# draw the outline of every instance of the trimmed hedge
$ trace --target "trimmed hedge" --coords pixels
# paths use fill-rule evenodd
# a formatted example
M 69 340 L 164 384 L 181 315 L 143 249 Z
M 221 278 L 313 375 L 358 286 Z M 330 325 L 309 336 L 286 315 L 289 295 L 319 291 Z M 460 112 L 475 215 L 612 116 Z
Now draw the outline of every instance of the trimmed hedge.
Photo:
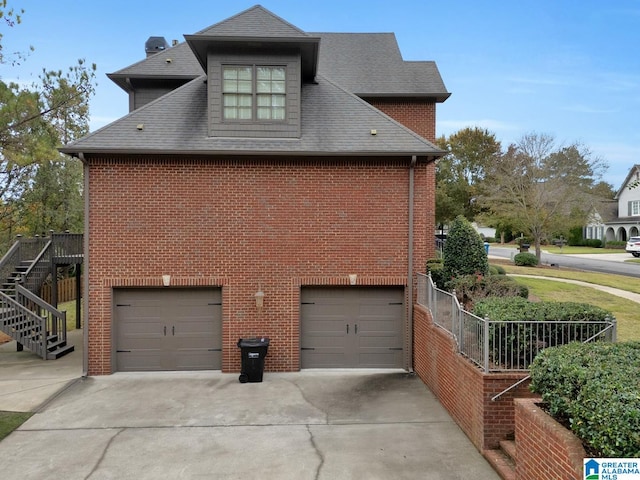
M 570 302 L 532 302 L 520 297 L 489 297 L 476 303 L 473 310 L 474 315 L 492 320 L 489 329 L 490 357 L 492 361 L 507 368 L 527 368 L 539 352 L 546 348 L 560 345 L 568 340 L 585 341 L 602 331 L 602 322 L 613 317 L 611 313 L 598 307 L 586 304 Z M 520 321 L 546 322 L 545 328 L 537 328 L 535 324 L 523 323 L 502 323 Z M 573 325 L 557 322 L 583 322 L 587 324 L 576 331 Z M 592 325 L 587 325 L 591 322 L 599 322 Z
M 528 298 L 528 287 L 518 284 L 516 280 L 505 275 L 490 275 L 486 276 L 470 275 L 464 275 L 447 282 L 447 290 L 456 292 L 458 300 L 467 307 L 478 301 L 488 297 L 517 297 Z
M 514 255 L 514 261 L 515 265 L 520 266 L 538 266 L 538 260 L 535 254 L 530 253 L 526 252 L 522 252 Z
M 550 414 L 560 420 L 568 420 L 571 429 L 584 443 L 597 451 L 600 457 L 640 457 L 640 342 L 571 344 L 545 350 L 538 355 L 531 366 L 531 390 L 542 395 L 542 400 L 548 404 Z

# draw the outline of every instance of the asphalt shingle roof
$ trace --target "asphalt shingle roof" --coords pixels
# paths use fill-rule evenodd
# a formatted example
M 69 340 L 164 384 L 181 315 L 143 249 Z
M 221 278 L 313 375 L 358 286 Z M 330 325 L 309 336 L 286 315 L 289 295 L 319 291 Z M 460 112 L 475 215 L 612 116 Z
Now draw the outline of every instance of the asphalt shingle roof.
M 186 152 L 215 154 L 326 155 L 390 155 L 431 155 L 442 153 L 437 147 L 384 114 L 364 101 L 322 77 L 318 77 L 318 84 L 305 84 L 302 88 L 302 130 L 300 138 L 236 138 L 208 136 L 207 113 L 207 85 L 203 76 L 110 124 L 67 147 L 60 149 L 66 153 L 82 152 L 87 153 L 108 151 L 115 153 L 182 153 Z M 371 135 L 371 130 L 376 130 L 376 135 Z
M 143 152 L 170 153 L 246 154 L 371 155 L 439 155 L 443 153 L 435 146 L 356 96 L 421 96 L 443 101 L 448 95 L 434 62 L 403 62 L 394 34 L 389 33 L 367 34 L 307 34 L 258 5 L 202 30 L 191 38 L 228 37 L 307 39 L 321 38 L 317 83 L 303 83 L 301 93 L 301 138 L 239 138 L 213 137 L 209 135 L 207 108 L 207 86 L 203 70 L 189 43 L 181 43 L 108 76 L 126 90 L 130 90 L 127 79 L 180 78 L 191 81 L 181 87 L 62 149 L 66 153 L 112 152 L 127 153 Z

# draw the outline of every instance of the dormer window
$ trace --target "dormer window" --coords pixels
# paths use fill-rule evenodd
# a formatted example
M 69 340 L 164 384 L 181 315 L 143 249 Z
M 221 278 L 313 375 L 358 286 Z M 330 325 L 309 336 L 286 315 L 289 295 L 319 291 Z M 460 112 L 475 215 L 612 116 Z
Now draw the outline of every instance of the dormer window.
M 223 83 L 222 87 L 223 103 L 223 120 L 228 121 L 249 121 L 253 120 L 264 121 L 284 121 L 286 117 L 286 66 L 242 65 L 244 66 L 223 66 Z

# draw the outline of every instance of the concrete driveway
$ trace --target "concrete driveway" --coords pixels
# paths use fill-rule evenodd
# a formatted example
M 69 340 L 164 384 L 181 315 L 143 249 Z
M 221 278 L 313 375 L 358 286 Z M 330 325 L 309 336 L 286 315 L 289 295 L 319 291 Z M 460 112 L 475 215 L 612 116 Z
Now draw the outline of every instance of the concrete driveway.
M 298 373 L 266 373 L 263 383 L 239 384 L 237 375 L 212 372 L 116 374 L 111 376 L 80 379 L 51 401 L 20 428 L 0 443 L 3 479 L 38 479 L 59 476 L 69 479 L 241 479 L 258 478 L 281 479 L 495 479 L 499 478 L 419 378 L 400 371 L 305 371 Z

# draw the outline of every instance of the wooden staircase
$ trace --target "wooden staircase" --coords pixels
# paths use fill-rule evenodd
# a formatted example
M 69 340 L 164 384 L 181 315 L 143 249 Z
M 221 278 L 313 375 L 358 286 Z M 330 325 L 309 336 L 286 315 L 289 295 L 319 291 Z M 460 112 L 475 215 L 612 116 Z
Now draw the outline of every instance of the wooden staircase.
M 73 243 L 69 242 L 72 234 L 52 234 L 51 238 L 19 239 L 0 261 L 0 277 L 3 281 L 0 285 L 0 331 L 16 340 L 18 352 L 25 347 L 46 360 L 57 359 L 75 350 L 74 346 L 67 343 L 66 320 L 66 312 L 61 312 L 38 296 L 39 292 L 46 278 L 57 274 L 58 264 L 78 263 L 82 262 L 81 239 L 78 243 L 78 235 L 74 235 Z
M 484 456 L 494 469 L 500 476 L 504 480 L 516 480 L 516 444 L 514 440 L 506 439 L 499 442 L 499 448 L 487 450 L 483 451 Z

